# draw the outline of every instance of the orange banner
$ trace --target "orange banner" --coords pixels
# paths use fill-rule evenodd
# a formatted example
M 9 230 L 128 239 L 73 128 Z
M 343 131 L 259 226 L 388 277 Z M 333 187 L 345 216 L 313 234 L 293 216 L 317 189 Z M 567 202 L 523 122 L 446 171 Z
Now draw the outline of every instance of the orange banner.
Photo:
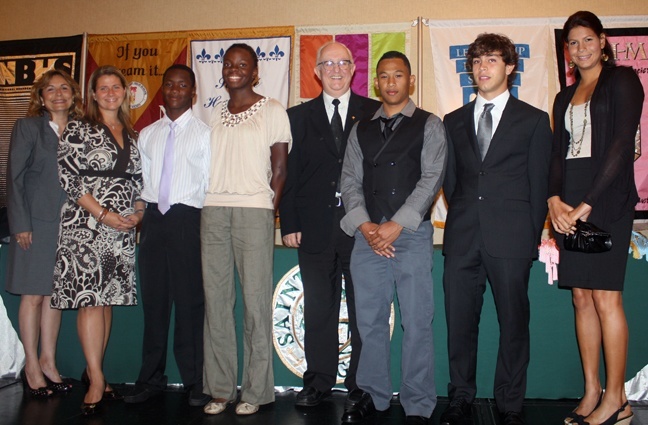
M 107 65 L 113 65 L 120 69 L 130 84 L 131 105 L 131 116 L 135 129 L 139 131 L 146 126 L 159 119 L 162 100 L 160 89 L 164 72 L 166 68 L 175 63 L 187 64 L 187 56 L 188 38 L 186 32 L 173 32 L 169 33 L 147 33 L 112 35 L 88 35 L 88 49 L 89 53 L 86 71 L 86 82 L 90 75 L 98 66 Z

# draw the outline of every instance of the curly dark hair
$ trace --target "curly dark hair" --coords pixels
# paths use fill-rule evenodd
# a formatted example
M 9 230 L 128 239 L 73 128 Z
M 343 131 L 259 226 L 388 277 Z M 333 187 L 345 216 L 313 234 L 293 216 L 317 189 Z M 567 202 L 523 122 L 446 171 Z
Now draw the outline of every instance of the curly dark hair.
M 472 72 L 472 63 L 475 58 L 494 53 L 499 53 L 503 61 L 506 65 L 514 65 L 513 71 L 508 76 L 507 80 L 508 88 L 511 88 L 515 79 L 515 75 L 517 70 L 519 55 L 512 40 L 508 37 L 502 34 L 487 33 L 483 33 L 478 36 L 474 42 L 469 45 L 468 51 L 466 57 L 466 67 L 469 72 Z

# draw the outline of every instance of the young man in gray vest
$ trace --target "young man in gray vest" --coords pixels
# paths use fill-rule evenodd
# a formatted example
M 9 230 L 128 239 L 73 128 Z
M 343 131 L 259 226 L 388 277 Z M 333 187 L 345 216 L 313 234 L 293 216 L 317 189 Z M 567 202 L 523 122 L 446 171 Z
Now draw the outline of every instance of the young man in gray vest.
M 364 119 L 355 125 L 349 138 L 342 173 L 341 192 L 347 213 L 341 222 L 342 229 L 349 235 L 356 235 L 351 260 L 351 272 L 354 277 L 358 328 L 363 345 L 356 378 L 358 387 L 365 393 L 357 404 L 346 410 L 342 418 L 342 423 L 357 423 L 376 412 L 388 410 L 392 396 L 392 385 L 390 377 L 390 306 L 397 292 L 403 327 L 400 400 L 407 416 L 406 424 L 426 424 L 436 405 L 432 324 L 434 309 L 432 273 L 433 249 L 430 208 L 443 180 L 446 157 L 446 141 L 443 123 L 435 115 L 417 108 L 409 96 L 415 81 L 408 58 L 400 52 L 390 51 L 383 55 L 377 65 L 377 76 L 374 83 L 383 101 L 381 108 L 370 118 Z

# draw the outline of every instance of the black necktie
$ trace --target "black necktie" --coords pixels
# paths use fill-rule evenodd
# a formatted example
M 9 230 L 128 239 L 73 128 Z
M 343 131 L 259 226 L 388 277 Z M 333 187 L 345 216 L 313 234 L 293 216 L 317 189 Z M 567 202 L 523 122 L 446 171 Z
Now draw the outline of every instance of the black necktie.
M 481 159 L 483 160 L 489 148 L 490 143 L 492 138 L 492 119 L 491 110 L 495 104 L 489 103 L 484 104 L 484 109 L 478 120 L 477 138 Z
M 330 124 L 336 146 L 339 152 L 341 144 L 344 133 L 343 128 L 342 121 L 341 117 L 339 113 L 338 106 L 340 103 L 340 99 L 335 99 L 331 102 L 334 106 L 334 110 Z
M 400 116 L 401 114 L 399 113 L 389 118 L 381 117 L 380 118 L 384 125 L 382 133 L 385 141 L 386 141 L 393 132 L 393 127 L 394 127 L 397 120 Z

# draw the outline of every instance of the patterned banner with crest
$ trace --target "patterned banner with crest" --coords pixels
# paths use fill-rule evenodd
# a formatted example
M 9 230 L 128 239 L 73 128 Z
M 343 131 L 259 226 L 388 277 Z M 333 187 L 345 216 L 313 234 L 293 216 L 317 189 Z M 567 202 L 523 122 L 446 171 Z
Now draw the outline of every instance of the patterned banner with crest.
M 222 74 L 223 57 L 228 47 L 235 43 L 245 43 L 251 46 L 257 53 L 259 73 L 259 83 L 254 89 L 260 94 L 278 100 L 284 107 L 288 107 L 290 84 L 290 68 L 292 47 L 294 35 L 294 27 L 272 27 L 265 28 L 230 30 L 191 33 L 191 65 L 196 75 L 198 89 L 194 112 L 204 123 L 209 123 L 211 112 L 214 107 L 229 98 L 227 90 L 223 83 Z
M 188 40 L 185 32 L 171 32 L 167 33 L 147 33 L 112 35 L 88 35 L 88 57 L 86 71 L 86 81 L 94 70 L 103 65 L 113 65 L 120 69 L 126 78 L 129 84 L 131 98 L 131 117 L 134 127 L 138 131 L 160 118 L 160 105 L 162 105 L 162 95 L 160 90 L 164 71 L 172 64 L 187 64 L 187 48 Z

